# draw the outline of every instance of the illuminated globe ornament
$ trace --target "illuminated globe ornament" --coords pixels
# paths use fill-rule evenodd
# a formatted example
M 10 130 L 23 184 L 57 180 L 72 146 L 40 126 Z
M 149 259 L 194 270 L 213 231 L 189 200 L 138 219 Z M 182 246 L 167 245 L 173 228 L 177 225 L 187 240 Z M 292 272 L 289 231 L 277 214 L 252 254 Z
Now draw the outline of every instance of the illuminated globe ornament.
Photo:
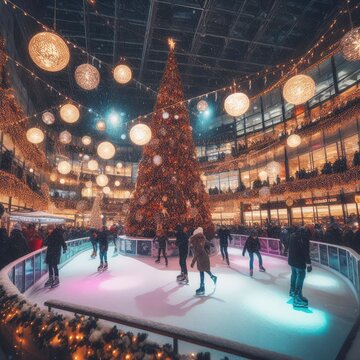
M 86 154 L 84 154 L 83 159 L 84 161 L 88 161 L 90 158 L 90 156 Z
M 50 176 L 50 180 L 53 182 L 55 182 L 57 180 L 57 176 L 56 173 L 52 173 Z
M 95 89 L 99 85 L 100 79 L 100 74 L 97 68 L 90 64 L 81 64 L 76 68 L 75 73 L 75 80 L 78 85 L 85 90 L 91 90 Z
M 69 132 L 65 130 L 66 131 L 62 131 L 59 135 L 59 139 L 62 144 L 67 144 L 71 143 L 72 139 L 72 135 L 69 133 L 71 132 Z
M 102 120 L 101 120 L 96 123 L 96 127 L 98 131 L 105 131 L 106 129 L 106 123 Z
M 116 81 L 121 84 L 125 84 L 129 82 L 132 78 L 132 72 L 130 68 L 126 65 L 124 64 L 120 64 L 115 67 L 113 74 L 115 81 Z
M 279 163 L 275 161 L 272 161 L 266 165 L 266 172 L 269 174 L 267 175 L 276 176 L 280 173 L 281 167 Z
M 91 144 L 92 142 L 92 140 L 90 136 L 84 136 L 83 135 L 82 140 L 83 145 L 87 146 Z
M 123 166 L 124 165 L 120 162 L 119 162 L 116 164 L 116 168 L 121 169 Z
M 310 76 L 301 74 L 300 75 L 296 75 L 287 80 L 284 86 L 283 91 L 283 95 L 285 100 L 289 103 L 295 105 L 299 105 L 304 103 L 311 99 L 315 94 L 315 82 Z
M 90 160 L 87 165 L 89 170 L 94 171 L 98 170 L 98 168 L 99 166 L 97 161 L 95 160 Z
M 110 187 L 106 186 L 102 189 L 102 190 L 104 194 L 110 194 L 111 190 Z
M 108 178 L 105 174 L 101 174 L 96 177 L 96 181 L 97 185 L 101 187 L 105 187 L 108 183 L 109 182 Z
M 44 112 L 42 115 L 42 121 L 47 125 L 52 125 L 55 121 L 55 116 L 50 112 Z
M 91 197 L 92 195 L 92 189 L 90 188 L 86 188 L 86 187 L 82 189 L 81 192 L 82 197 Z
M 28 129 L 26 133 L 26 137 L 29 142 L 35 144 L 40 144 L 44 139 L 44 133 L 41 129 L 34 127 L 29 129 Z
M 97 148 L 97 152 L 99 156 L 103 159 L 108 160 L 114 157 L 114 156 L 116 152 L 115 146 L 110 142 L 107 141 L 100 143 Z
M 207 101 L 203 100 L 200 100 L 197 104 L 197 109 L 199 112 L 203 112 L 207 110 L 208 109 L 208 105 Z
M 64 122 L 65 121 L 67 123 L 74 123 L 79 120 L 80 114 L 79 109 L 74 105 L 70 103 L 66 104 L 64 104 L 60 109 L 60 116 Z
M 161 165 L 163 161 L 161 156 L 159 155 L 155 155 L 153 158 L 153 162 L 156 166 L 160 166 Z
M 340 42 L 340 47 L 341 47 L 344 58 L 349 61 L 356 61 L 360 60 L 360 27 L 358 27 L 351 30 L 343 36 L 343 37 Z
M 65 184 L 65 179 L 63 178 L 62 178 L 59 180 L 60 184 L 63 184 L 61 185 Z
M 120 186 L 120 181 L 118 180 L 117 179 L 114 183 L 115 186 L 118 187 Z
M 287 139 L 287 145 L 292 148 L 294 148 L 298 147 L 301 143 L 301 138 L 300 136 L 296 134 L 291 134 Z
M 179 115 L 176 114 L 174 117 L 177 121 L 179 119 Z
M 267 179 L 268 175 L 266 171 L 264 170 L 263 170 L 259 172 L 259 178 L 261 181 L 265 181 Z
M 126 139 L 126 135 L 124 134 L 122 134 L 121 137 L 122 140 L 125 140 Z
M 65 175 L 70 173 L 71 171 L 71 165 L 68 161 L 64 160 L 65 161 L 60 161 L 57 167 L 59 173 Z
M 60 71 L 65 68 L 68 64 L 70 59 L 70 53 L 67 45 L 63 39 L 58 35 L 54 33 L 48 32 L 40 32 L 32 37 L 30 41 L 28 46 L 29 54 L 31 58 L 36 65 L 42 69 L 47 71 L 54 72 Z
M 132 127 L 130 131 L 130 138 L 133 143 L 140 146 L 146 145 L 151 139 L 152 133 L 151 134 L 151 129 L 145 124 L 141 124 L 141 123 Z
M 86 189 L 87 188 L 91 188 L 93 184 L 92 185 L 92 181 L 86 181 L 85 184 Z
M 225 100 L 224 105 L 225 111 L 231 116 L 235 117 L 245 114 L 248 109 L 250 105 L 250 101 L 247 95 L 243 93 L 236 93 L 229 95 Z
M 168 112 L 163 112 L 162 114 L 162 118 L 166 120 L 167 119 L 168 119 L 170 115 L 169 114 Z

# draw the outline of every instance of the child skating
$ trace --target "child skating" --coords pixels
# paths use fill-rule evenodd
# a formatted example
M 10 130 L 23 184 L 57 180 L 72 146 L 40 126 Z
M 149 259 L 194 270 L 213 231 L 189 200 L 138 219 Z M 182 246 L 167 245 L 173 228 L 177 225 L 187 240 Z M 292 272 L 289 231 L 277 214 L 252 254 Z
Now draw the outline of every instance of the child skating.
M 253 268 L 254 254 L 256 254 L 258 258 L 259 264 L 259 270 L 260 272 L 264 272 L 266 271 L 262 264 L 262 258 L 260 252 L 261 247 L 260 243 L 256 230 L 252 230 L 249 237 L 247 239 L 243 250 L 242 255 L 245 256 L 245 252 L 248 251 L 250 259 L 249 266 L 250 264 L 250 275 L 252 278 L 253 274 Z
M 153 240 L 154 242 L 158 242 L 158 247 L 159 245 L 158 252 L 158 256 L 155 262 L 160 264 L 161 252 L 165 260 L 165 265 L 168 266 L 168 261 L 166 251 L 166 247 L 169 241 L 167 236 L 165 232 L 162 228 L 159 228 L 157 231 L 155 238 Z
M 97 236 L 97 240 L 99 244 L 100 265 L 98 268 L 99 273 L 108 269 L 107 255 L 108 247 L 108 235 L 106 227 L 104 226 Z
M 212 247 L 214 246 L 211 242 L 207 241 L 203 233 L 203 229 L 199 226 L 194 232 L 190 239 L 190 243 L 193 249 L 193 259 L 191 263 L 191 267 L 194 267 L 195 263 L 197 264 L 197 268 L 200 274 L 200 287 L 196 291 L 196 295 L 204 295 L 205 293 L 204 273 L 206 272 L 211 278 L 216 287 L 217 277 L 211 273 L 210 268 L 210 262 L 209 255 L 205 248 L 206 245 Z

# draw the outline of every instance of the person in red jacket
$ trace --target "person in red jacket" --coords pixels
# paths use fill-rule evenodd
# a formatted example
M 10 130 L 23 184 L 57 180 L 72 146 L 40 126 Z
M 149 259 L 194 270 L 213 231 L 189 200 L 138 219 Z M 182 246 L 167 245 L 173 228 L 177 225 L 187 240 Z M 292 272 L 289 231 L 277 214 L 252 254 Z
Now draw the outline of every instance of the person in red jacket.
M 34 224 L 29 224 L 26 232 L 26 236 L 31 252 L 41 249 L 43 245 L 43 240 L 37 231 Z

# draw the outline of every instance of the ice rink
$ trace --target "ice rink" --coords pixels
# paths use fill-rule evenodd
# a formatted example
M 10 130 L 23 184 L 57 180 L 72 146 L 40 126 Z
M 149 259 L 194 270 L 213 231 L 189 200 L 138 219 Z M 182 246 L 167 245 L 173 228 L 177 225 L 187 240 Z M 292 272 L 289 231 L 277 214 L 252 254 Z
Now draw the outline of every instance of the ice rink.
M 313 272 L 305 278 L 304 294 L 309 300 L 309 310 L 294 310 L 288 296 L 290 275 L 288 265 L 284 260 L 271 257 L 263 256 L 266 273 L 258 273 L 256 257 L 254 277 L 249 278 L 248 257 L 242 257 L 239 249 L 229 249 L 231 265 L 230 269 L 218 255 L 211 258 L 212 270 L 219 278 L 215 293 L 211 280 L 206 276 L 206 297 L 194 297 L 195 290 L 199 287 L 199 273 L 192 268 L 189 274 L 190 281 L 189 285 L 179 285 L 175 280 L 179 272 L 177 258 L 170 259 L 167 269 L 162 259 L 161 264 L 155 264 L 152 258 L 137 258 L 121 256 L 112 256 L 113 248 L 109 248 L 109 270 L 101 274 L 97 273 L 98 260 L 90 259 L 90 250 L 81 254 L 60 270 L 61 286 L 52 290 L 43 288 L 44 279 L 26 293 L 30 301 L 42 305 L 48 299 L 62 300 L 78 304 L 114 311 L 206 333 L 262 348 L 296 356 L 303 359 L 334 359 L 355 320 L 358 311 L 356 299 L 348 283 L 340 276 L 330 271 L 315 266 Z

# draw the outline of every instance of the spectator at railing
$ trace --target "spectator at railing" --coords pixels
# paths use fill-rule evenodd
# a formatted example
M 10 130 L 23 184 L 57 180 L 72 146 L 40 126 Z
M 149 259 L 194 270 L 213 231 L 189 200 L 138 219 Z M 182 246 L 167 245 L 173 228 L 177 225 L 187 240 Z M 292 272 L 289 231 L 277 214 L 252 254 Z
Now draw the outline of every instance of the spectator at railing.
M 4 228 L 0 228 L 0 269 L 10 262 L 9 254 L 9 240 L 6 229 Z
M 21 226 L 18 222 L 17 224 L 15 224 L 12 231 L 11 231 L 9 243 L 9 253 L 10 261 L 14 260 L 27 254 L 30 252 L 30 249 L 26 239 L 22 232 L 22 230 Z
M 356 166 L 360 166 L 360 152 L 358 151 L 357 150 L 354 154 L 353 161 L 353 165 Z
M 330 223 L 327 227 L 324 236 L 324 241 L 330 244 L 341 244 L 342 236 L 342 231 L 338 223 L 336 223 L 333 217 L 330 217 Z
M 0 169 L 7 172 L 11 172 L 13 158 L 13 154 L 12 151 L 7 150 L 2 154 L 1 158 Z

